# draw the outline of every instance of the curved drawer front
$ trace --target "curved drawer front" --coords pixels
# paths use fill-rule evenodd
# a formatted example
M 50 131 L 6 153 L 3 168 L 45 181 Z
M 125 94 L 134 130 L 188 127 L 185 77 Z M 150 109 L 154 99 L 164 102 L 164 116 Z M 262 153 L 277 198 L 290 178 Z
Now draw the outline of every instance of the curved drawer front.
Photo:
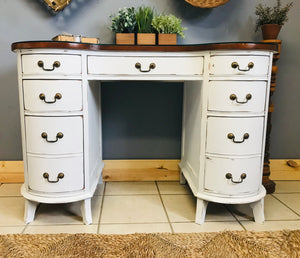
M 23 74 L 28 75 L 52 75 L 50 74 L 57 75 L 77 75 L 81 74 L 81 55 L 57 55 L 59 54 L 52 55 L 48 54 L 43 55 L 35 54 L 33 55 L 22 55 L 22 70 Z
M 264 112 L 265 108 L 265 101 L 266 95 L 267 83 L 263 81 L 256 81 L 252 82 L 248 81 L 210 81 L 209 84 L 209 88 L 208 111 L 239 111 L 260 112 Z
M 82 90 L 81 81 L 69 80 L 23 80 L 24 104 L 25 110 L 36 112 L 52 111 L 78 111 L 82 110 Z
M 201 75 L 203 72 L 203 57 L 135 57 L 116 57 L 94 56 L 88 56 L 88 74 L 108 74 L 131 75 L 143 75 L 147 74 L 168 75 Z
M 212 56 L 211 59 L 210 74 L 213 75 L 244 75 L 263 76 L 267 76 L 269 69 L 269 56 Z M 252 66 L 253 63 L 253 68 Z
M 83 128 L 82 117 L 79 116 L 75 117 L 41 117 L 25 116 L 25 122 L 26 136 L 27 152 L 31 153 L 42 154 L 60 154 L 83 153 Z
M 227 158 L 207 157 L 205 167 L 206 167 L 205 174 L 205 179 L 204 186 L 205 190 L 219 194 L 235 195 L 244 194 L 249 194 L 254 193 L 258 191 L 261 184 L 261 177 L 262 173 L 261 164 L 261 157 L 244 158 L 240 158 L 232 159 Z
M 234 118 L 212 117 L 208 117 L 207 136 L 207 144 L 206 151 L 209 153 L 221 154 L 236 155 L 261 154 L 262 150 L 263 131 L 264 125 L 264 117 L 244 118 Z
M 27 160 L 28 164 L 28 184 L 30 189 L 34 191 L 53 193 L 66 192 L 71 191 L 82 190 L 84 187 L 83 159 L 82 155 L 78 157 L 58 158 L 46 158 L 29 156 Z

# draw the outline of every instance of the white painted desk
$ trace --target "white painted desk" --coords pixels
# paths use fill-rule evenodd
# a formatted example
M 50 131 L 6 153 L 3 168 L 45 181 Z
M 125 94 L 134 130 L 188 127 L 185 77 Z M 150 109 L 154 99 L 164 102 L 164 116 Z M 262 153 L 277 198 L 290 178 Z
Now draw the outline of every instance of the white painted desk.
M 63 42 L 42 41 L 40 42 L 17 42 L 11 46 L 18 56 L 18 70 L 25 177 L 22 194 L 26 199 L 25 221 L 29 224 L 34 218 L 35 210 L 38 203 L 61 203 L 82 201 L 82 214 L 84 223 L 88 224 L 92 223 L 91 208 L 91 199 L 98 183 L 102 182 L 101 177 L 103 165 L 102 156 L 100 87 L 101 81 L 123 80 L 184 81 L 184 95 L 181 170 L 181 183 L 187 181 L 197 199 L 196 223 L 203 224 L 208 202 L 215 202 L 231 204 L 249 203 L 253 210 L 256 222 L 264 222 L 263 199 L 266 192 L 261 182 L 262 178 L 263 160 L 272 58 L 272 54 L 276 49 L 276 45 L 259 43 L 232 43 L 174 46 L 125 46 L 86 44 Z

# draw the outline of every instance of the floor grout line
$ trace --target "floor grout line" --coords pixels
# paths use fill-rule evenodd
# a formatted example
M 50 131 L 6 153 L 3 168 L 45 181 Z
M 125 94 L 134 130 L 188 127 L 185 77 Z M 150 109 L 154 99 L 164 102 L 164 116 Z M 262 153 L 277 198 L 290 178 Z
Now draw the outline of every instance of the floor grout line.
M 300 217 L 300 213 L 299 215 L 298 212 L 297 212 L 290 207 L 285 203 L 272 194 L 270 195 L 281 203 L 286 207 L 296 214 L 296 215 Z
M 236 223 L 237 221 L 241 227 L 246 231 L 247 231 L 247 230 L 242 223 L 233 212 L 233 211 L 230 210 L 227 205 L 224 205 L 226 210 L 230 212 L 229 213 L 236 219 Z
M 100 212 L 98 222 L 97 231 L 98 235 L 100 231 L 100 223 L 102 215 L 103 210 L 103 206 L 104 200 L 106 189 L 106 182 L 104 182 L 103 185 L 104 188 L 103 191 L 101 203 Z
M 160 191 L 156 180 L 155 183 L 155 184 L 157 188 L 159 195 L 159 197 L 161 201 L 161 203 L 165 212 L 167 218 L 171 231 L 171 233 L 175 233 L 171 222 L 165 206 L 163 201 L 162 199 L 162 195 L 161 197 Z

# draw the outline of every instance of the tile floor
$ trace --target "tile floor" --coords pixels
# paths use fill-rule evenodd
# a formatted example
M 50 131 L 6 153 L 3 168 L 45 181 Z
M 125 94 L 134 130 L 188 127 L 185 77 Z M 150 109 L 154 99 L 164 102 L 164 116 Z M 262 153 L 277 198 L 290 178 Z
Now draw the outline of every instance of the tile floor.
M 300 181 L 276 181 L 276 192 L 271 195 L 267 195 L 265 199 L 265 213 L 266 221 L 263 225 L 257 224 L 253 221 L 251 209 L 246 205 L 226 205 L 209 203 L 207 212 L 206 221 L 203 225 L 194 224 L 195 207 L 196 201 L 187 185 L 181 185 L 177 182 L 110 182 L 98 187 L 92 201 L 93 225 L 82 225 L 79 203 L 63 204 L 41 204 L 37 210 L 35 220 L 27 225 L 23 222 L 24 200 L 20 193 L 20 184 L 0 184 L 0 234 L 19 233 L 103 233 L 111 234 L 116 233 L 122 234 L 140 232 L 203 232 L 229 230 L 261 230 L 300 229 Z

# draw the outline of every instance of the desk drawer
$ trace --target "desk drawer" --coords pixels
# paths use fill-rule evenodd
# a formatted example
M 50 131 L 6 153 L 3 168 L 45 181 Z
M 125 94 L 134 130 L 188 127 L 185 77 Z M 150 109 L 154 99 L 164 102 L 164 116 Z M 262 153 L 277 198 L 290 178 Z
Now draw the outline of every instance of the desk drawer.
M 88 56 L 88 74 L 105 74 L 128 75 L 142 75 L 146 73 L 155 75 L 199 75 L 203 73 L 203 57 L 137 57 L 115 57 L 93 56 Z
M 68 75 L 77 75 L 81 74 L 81 55 L 52 55 L 48 54 L 42 55 L 35 54 L 37 55 L 22 55 L 22 70 L 23 74 L 28 75 Z
M 263 81 L 257 81 L 253 82 L 247 81 L 210 81 L 209 84 L 209 88 L 208 111 L 243 111 L 260 112 L 264 112 L 265 108 L 265 101 L 266 95 L 267 83 Z
M 28 184 L 30 189 L 34 191 L 53 193 L 66 192 L 80 190 L 84 188 L 83 156 L 73 157 L 67 157 L 61 158 L 57 157 L 53 158 L 48 158 L 29 156 L 27 160 L 28 164 Z
M 207 142 L 206 151 L 209 153 L 219 154 L 236 155 L 261 154 L 262 148 L 264 121 L 264 117 L 243 118 L 209 117 L 207 127 Z
M 81 81 L 69 80 L 23 80 L 24 106 L 25 110 L 32 111 L 40 112 L 63 111 L 82 111 L 82 88 Z
M 263 76 L 267 76 L 269 69 L 269 56 L 211 56 L 210 75 L 218 75 L 216 76 L 225 75 L 240 75 Z
M 25 130 L 26 136 L 27 152 L 31 153 L 40 154 L 64 154 L 83 153 L 83 124 L 82 117 L 79 116 L 75 117 L 41 117 L 25 116 Z
M 257 192 L 261 184 L 261 177 L 262 173 L 261 166 L 261 157 L 241 158 L 232 159 L 228 158 L 207 157 L 205 167 L 205 178 L 204 187 L 206 191 L 213 192 L 219 194 L 237 195 L 242 194 L 249 194 Z

